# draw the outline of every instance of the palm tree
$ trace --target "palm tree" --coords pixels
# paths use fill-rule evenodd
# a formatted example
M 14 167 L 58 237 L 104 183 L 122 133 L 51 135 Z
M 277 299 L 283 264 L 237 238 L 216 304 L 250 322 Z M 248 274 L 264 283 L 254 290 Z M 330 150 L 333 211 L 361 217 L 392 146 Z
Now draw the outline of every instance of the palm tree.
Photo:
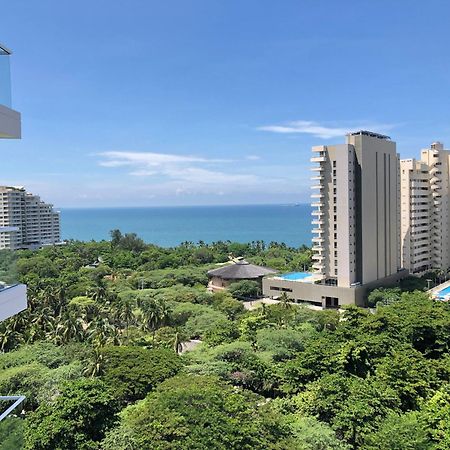
M 65 344 L 72 340 L 78 341 L 82 341 L 85 336 L 85 332 L 82 319 L 74 316 L 74 315 L 66 312 L 64 315 L 59 317 L 58 324 L 55 331 L 55 340 L 59 343 Z
M 145 331 L 152 331 L 152 339 L 154 343 L 156 330 L 167 321 L 170 316 L 171 311 L 165 301 L 161 299 L 155 299 L 151 298 L 147 299 L 141 303 L 141 307 L 143 315 L 143 322 L 142 326 Z
M 284 309 L 288 309 L 292 307 L 291 306 L 290 300 L 285 291 L 280 296 L 279 301 L 282 306 Z
M 119 313 L 119 319 L 123 321 L 125 324 L 126 333 L 127 339 L 129 336 L 129 327 L 130 323 L 134 323 L 135 317 L 133 310 L 133 305 L 131 300 L 124 300 L 124 301 L 120 303 L 119 308 L 120 308 Z
M 180 335 L 178 331 L 175 333 L 173 347 L 175 352 L 178 354 L 179 354 L 182 352 L 183 348 L 182 340 Z
M 93 377 L 102 375 L 104 371 L 104 367 L 105 361 L 104 354 L 97 348 L 95 348 L 91 357 L 88 361 L 87 366 L 84 368 L 83 375 Z

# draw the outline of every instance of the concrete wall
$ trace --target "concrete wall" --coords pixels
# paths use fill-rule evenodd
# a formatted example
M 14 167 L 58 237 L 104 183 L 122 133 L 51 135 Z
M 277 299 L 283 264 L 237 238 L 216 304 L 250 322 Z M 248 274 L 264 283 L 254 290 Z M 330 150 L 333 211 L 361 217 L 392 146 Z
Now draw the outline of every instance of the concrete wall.
M 408 275 L 408 271 L 401 271 L 384 278 L 365 285 L 351 287 L 329 286 L 321 284 L 305 283 L 297 281 L 279 279 L 268 277 L 263 279 L 263 295 L 267 297 L 273 297 L 280 296 L 284 291 L 288 297 L 294 301 L 313 303 L 320 306 L 325 307 L 326 297 L 336 298 L 339 306 L 352 304 L 360 306 L 366 306 L 366 299 L 368 291 L 380 287 L 397 286 L 400 280 Z
M 398 184 L 398 161 L 395 142 L 386 139 L 360 134 L 347 136 L 347 142 L 355 147 L 356 165 L 356 184 L 357 198 L 356 202 L 357 240 L 357 278 L 363 285 L 376 280 L 396 273 L 398 268 L 398 217 L 397 206 Z
M 0 105 L 0 138 L 21 139 L 21 117 L 20 113 L 9 108 L 3 105 Z
M 0 290 L 0 322 L 14 315 L 27 308 L 27 289 L 25 284 L 20 284 L 4 289 Z

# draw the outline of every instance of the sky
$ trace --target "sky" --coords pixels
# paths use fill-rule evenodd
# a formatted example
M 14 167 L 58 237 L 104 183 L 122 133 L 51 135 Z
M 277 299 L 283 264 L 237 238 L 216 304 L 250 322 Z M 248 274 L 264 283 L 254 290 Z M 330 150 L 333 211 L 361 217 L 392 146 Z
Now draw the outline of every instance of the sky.
M 81 207 L 301 203 L 310 201 L 310 146 L 343 143 L 348 130 L 367 129 L 390 135 L 402 157 L 418 157 L 420 149 L 439 139 L 450 146 L 450 36 L 448 29 L 450 2 L 434 0 L 293 0 L 89 0 L 16 0 L 2 4 L 0 41 L 14 52 L 11 58 L 13 108 L 22 113 L 22 140 L 1 140 L 1 184 L 22 185 L 59 207 Z

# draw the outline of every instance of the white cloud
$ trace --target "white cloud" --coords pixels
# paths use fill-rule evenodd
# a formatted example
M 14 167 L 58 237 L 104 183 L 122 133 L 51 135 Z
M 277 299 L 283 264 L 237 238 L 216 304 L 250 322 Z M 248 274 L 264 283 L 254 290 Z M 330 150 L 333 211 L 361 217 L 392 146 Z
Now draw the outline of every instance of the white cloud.
M 136 177 L 161 178 L 169 181 L 180 182 L 183 184 L 182 191 L 194 186 L 202 186 L 206 185 L 223 186 L 236 184 L 242 186 L 247 186 L 256 184 L 260 179 L 255 175 L 238 173 L 233 167 L 229 167 L 224 171 L 222 166 L 227 163 L 232 162 L 232 160 L 217 159 L 210 159 L 201 157 L 159 153 L 143 152 L 112 151 L 100 153 L 100 156 L 104 158 L 99 163 L 101 166 L 110 168 L 119 167 L 128 167 L 130 170 L 129 174 Z
M 326 139 L 343 136 L 348 133 L 362 129 L 370 130 L 375 132 L 384 133 L 392 129 L 396 125 L 369 123 L 363 123 L 346 127 L 341 126 L 339 127 L 322 125 L 312 121 L 298 120 L 300 121 L 293 121 L 280 125 L 271 125 L 258 127 L 259 130 L 277 133 L 286 134 L 298 133 L 296 134 L 309 134 L 321 138 Z
M 170 154 L 147 152 L 108 151 L 99 154 L 107 159 L 99 164 L 105 167 L 136 166 L 135 165 L 155 167 L 170 164 L 198 163 L 215 162 L 226 162 L 223 160 L 217 160 L 211 159 L 211 160 L 199 157 Z
M 261 156 L 255 155 L 248 155 L 245 157 L 247 160 L 254 161 L 262 159 L 259 157 Z

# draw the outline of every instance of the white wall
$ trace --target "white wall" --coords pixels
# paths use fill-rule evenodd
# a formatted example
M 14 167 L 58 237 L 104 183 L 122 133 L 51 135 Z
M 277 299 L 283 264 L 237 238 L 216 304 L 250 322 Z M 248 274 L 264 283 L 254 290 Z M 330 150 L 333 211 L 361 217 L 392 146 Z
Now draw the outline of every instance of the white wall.
M 0 291 L 0 321 L 4 320 L 14 315 L 27 308 L 27 289 L 25 284 L 20 284 L 1 290 Z

